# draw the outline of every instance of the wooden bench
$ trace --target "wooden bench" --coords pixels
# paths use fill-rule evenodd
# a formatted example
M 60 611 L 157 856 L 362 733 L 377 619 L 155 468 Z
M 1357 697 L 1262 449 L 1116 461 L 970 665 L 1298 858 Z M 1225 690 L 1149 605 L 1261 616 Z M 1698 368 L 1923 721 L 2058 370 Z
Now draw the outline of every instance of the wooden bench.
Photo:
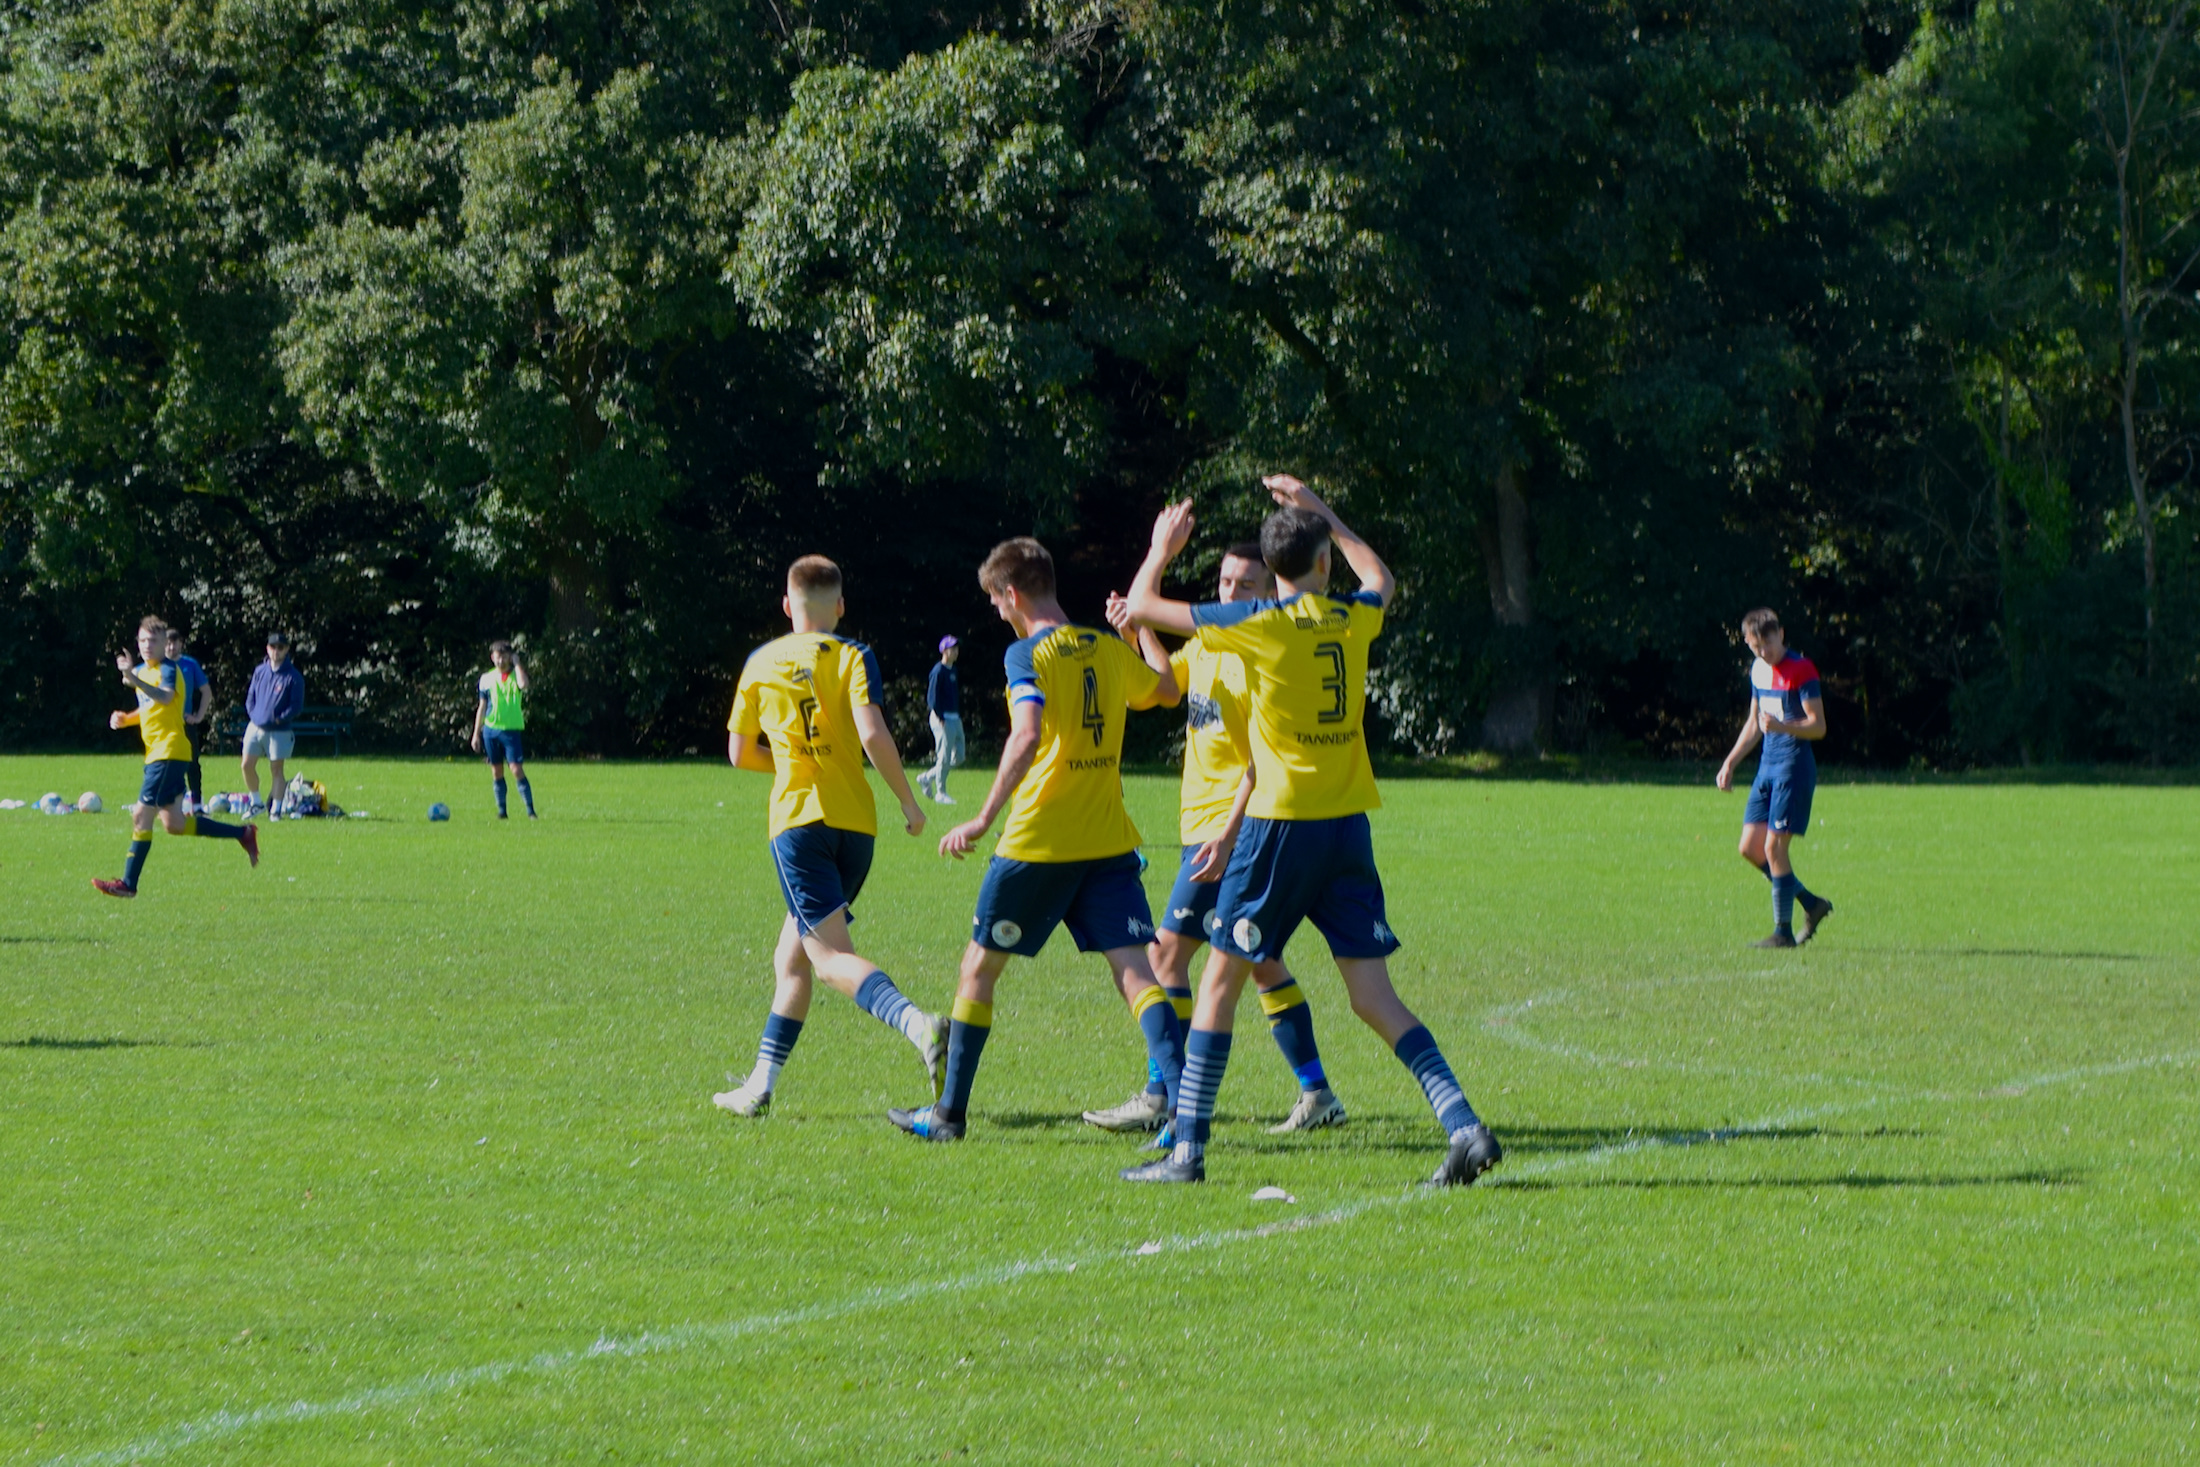
M 341 738 L 351 735 L 353 723 L 352 711 L 341 707 L 309 705 L 303 708 L 289 730 L 295 738 L 326 737 L 332 741 L 332 756 L 341 756 Z M 215 719 L 214 737 L 216 744 L 240 749 L 248 721 L 242 708 L 232 707 L 221 712 Z

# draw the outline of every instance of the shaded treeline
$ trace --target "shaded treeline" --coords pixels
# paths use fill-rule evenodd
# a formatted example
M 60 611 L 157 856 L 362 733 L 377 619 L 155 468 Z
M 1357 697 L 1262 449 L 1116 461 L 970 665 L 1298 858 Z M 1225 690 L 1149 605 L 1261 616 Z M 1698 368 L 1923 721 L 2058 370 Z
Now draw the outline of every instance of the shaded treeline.
M 972 637 L 971 690 L 996 686 L 1001 629 L 971 576 L 993 539 L 1030 529 L 1056 546 L 1074 612 L 1127 579 L 1160 502 L 1197 495 L 1209 553 L 1257 521 L 1256 471 L 1287 466 L 1319 481 L 1397 562 L 1407 585 L 1379 677 L 1380 734 L 1408 752 L 1490 743 L 1702 753 L 1724 744 L 1741 709 L 1738 613 L 1769 601 L 1829 676 L 1837 758 L 1881 763 L 2191 758 L 2200 722 L 2191 413 L 2200 58 L 2191 7 L 2076 0 L 1937 8 L 1901 1 L 1038 4 L 690 3 L 23 0 L 0 9 L 0 737 L 15 745 L 93 742 L 113 701 L 105 657 L 147 609 L 185 624 L 231 696 L 271 625 L 298 637 L 317 701 L 346 702 L 381 746 L 447 748 L 490 635 L 519 634 L 536 660 L 536 741 L 552 751 L 674 753 L 716 746 L 740 656 L 774 628 L 783 563 L 817 549 L 849 568 L 850 630 L 879 647 L 906 732 L 939 634 Z

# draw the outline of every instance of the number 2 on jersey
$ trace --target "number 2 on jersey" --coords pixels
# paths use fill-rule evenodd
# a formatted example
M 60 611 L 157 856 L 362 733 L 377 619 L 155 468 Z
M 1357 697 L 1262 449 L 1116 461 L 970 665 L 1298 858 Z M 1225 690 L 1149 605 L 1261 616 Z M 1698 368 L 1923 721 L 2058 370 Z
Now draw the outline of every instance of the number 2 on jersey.
M 1343 646 L 1336 642 L 1320 642 L 1313 647 L 1317 657 L 1326 660 L 1330 666 L 1329 676 L 1320 683 L 1321 689 L 1332 696 L 1331 706 L 1318 714 L 1318 723 L 1331 723 L 1344 721 L 1347 711 L 1346 672 L 1346 658 Z

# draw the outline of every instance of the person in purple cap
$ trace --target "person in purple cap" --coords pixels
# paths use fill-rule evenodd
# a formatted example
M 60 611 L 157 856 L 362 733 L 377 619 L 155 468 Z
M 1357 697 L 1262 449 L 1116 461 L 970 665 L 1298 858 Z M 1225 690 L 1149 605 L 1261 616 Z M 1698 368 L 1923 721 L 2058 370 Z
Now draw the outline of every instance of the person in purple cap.
M 927 695 L 929 723 L 935 742 L 934 767 L 919 776 L 917 783 L 937 803 L 950 806 L 956 803 L 946 791 L 948 772 L 965 761 L 964 735 L 959 712 L 959 685 L 955 665 L 959 656 L 958 638 L 948 634 L 939 641 L 939 661 L 930 671 Z

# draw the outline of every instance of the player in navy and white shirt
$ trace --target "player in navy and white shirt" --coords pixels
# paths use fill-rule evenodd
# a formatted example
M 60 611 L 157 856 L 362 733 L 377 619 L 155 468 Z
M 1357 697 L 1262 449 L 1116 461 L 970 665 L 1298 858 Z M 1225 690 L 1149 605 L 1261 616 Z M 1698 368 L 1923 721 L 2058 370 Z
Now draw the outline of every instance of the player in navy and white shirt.
M 1750 789 L 1739 850 L 1772 883 L 1775 921 L 1774 933 L 1753 945 L 1762 948 L 1791 948 L 1808 941 L 1833 910 L 1832 904 L 1802 887 L 1789 858 L 1790 841 L 1807 833 L 1817 779 L 1813 744 L 1825 735 L 1827 723 L 1818 670 L 1809 659 L 1788 649 L 1777 614 L 1761 607 L 1742 619 L 1743 638 L 1756 656 L 1750 671 L 1749 708 L 1737 741 L 1719 770 L 1716 782 L 1721 791 L 1731 788 L 1736 765 L 1762 742 L 1758 773 Z M 1805 918 L 1799 938 L 1792 927 L 1793 909 L 1800 904 Z

